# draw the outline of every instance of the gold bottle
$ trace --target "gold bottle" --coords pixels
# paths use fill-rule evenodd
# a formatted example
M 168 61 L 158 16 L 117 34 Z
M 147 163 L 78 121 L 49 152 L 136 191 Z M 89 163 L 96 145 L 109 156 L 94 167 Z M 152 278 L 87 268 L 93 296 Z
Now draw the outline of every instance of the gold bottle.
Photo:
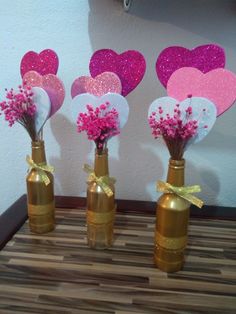
M 108 197 L 104 191 L 95 181 L 88 184 L 87 195 L 87 236 L 88 246 L 95 249 L 103 249 L 107 248 L 111 246 L 113 242 L 113 229 L 115 214 L 115 193 L 114 184 L 110 182 L 109 186 L 113 192 L 112 196 Z M 94 169 L 95 175 L 99 178 L 106 176 L 109 176 L 108 161 L 108 149 L 102 150 L 95 150 L 95 158 Z
M 31 232 L 36 233 L 45 233 L 53 230 L 55 225 L 55 213 L 54 190 L 53 175 L 48 172 L 46 173 L 50 181 L 48 185 L 45 184 L 40 175 L 39 170 L 33 168 L 29 173 L 26 178 L 27 188 L 27 196 L 28 208 L 29 224 Z M 46 161 L 44 145 L 44 141 L 33 141 L 32 144 L 32 160 L 38 165 L 46 165 Z
M 178 271 L 183 267 L 184 261 L 184 252 L 187 242 L 187 237 L 190 203 L 174 193 L 164 193 L 159 199 L 157 205 L 157 215 L 155 235 L 155 243 L 154 258 L 156 266 L 161 270 L 167 272 L 174 272 Z M 167 178 L 167 182 L 176 187 L 184 186 L 184 172 L 185 160 L 174 160 L 170 159 Z

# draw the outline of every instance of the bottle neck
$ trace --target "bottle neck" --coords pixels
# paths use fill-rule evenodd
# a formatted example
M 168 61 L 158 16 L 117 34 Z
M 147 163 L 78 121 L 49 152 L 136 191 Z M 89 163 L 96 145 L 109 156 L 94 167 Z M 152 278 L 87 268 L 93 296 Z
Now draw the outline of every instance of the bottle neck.
M 46 158 L 45 154 L 44 141 L 32 141 L 31 145 L 32 149 L 32 157 L 33 161 L 37 164 L 42 163 L 46 163 Z
M 108 151 L 107 149 L 101 150 L 103 151 L 95 149 L 95 157 L 94 170 L 97 177 L 109 175 L 108 162 Z
M 169 161 L 169 165 L 167 178 L 167 182 L 174 186 L 181 187 L 179 186 L 184 186 L 184 177 L 185 163 L 185 159 L 177 160 L 170 159 Z

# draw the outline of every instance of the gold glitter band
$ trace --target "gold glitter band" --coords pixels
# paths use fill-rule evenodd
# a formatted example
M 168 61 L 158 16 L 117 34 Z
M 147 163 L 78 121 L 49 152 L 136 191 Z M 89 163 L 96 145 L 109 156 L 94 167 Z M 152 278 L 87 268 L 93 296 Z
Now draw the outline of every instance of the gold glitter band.
M 158 232 L 156 232 L 155 239 L 158 246 L 168 249 L 177 250 L 182 249 L 186 246 L 187 242 L 187 234 L 186 236 L 178 237 L 167 237 L 163 236 Z
M 113 221 L 115 216 L 115 208 L 114 210 L 106 212 L 101 212 L 103 213 L 96 212 L 89 210 L 87 210 L 86 214 L 87 219 L 87 223 L 96 224 L 105 224 L 109 223 Z
M 53 201 L 47 204 L 43 205 L 39 205 L 29 204 L 28 202 L 28 212 L 29 216 L 35 216 L 48 215 L 53 212 L 54 212 L 55 206 L 55 204 L 54 199 Z

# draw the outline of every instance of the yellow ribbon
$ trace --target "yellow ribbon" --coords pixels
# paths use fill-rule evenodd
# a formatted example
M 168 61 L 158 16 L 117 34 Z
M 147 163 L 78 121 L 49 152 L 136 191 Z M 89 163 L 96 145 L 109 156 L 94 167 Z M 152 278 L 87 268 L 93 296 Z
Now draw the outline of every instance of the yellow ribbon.
M 190 186 L 186 186 L 178 187 L 172 185 L 166 182 L 158 181 L 157 184 L 157 190 L 164 193 L 174 193 L 193 204 L 200 208 L 203 206 L 203 201 L 196 197 L 197 196 L 192 195 L 192 193 L 196 193 L 201 191 L 201 189 L 199 185 Z
M 36 164 L 30 156 L 27 156 L 26 159 L 27 162 L 30 167 L 29 170 L 34 169 L 38 170 L 39 174 L 39 175 L 41 179 L 44 183 L 47 186 L 50 182 L 50 180 L 47 174 L 47 172 L 52 173 L 54 171 L 54 167 L 51 166 L 46 164 Z
M 83 170 L 89 174 L 89 176 L 87 180 L 87 183 L 95 182 L 101 187 L 108 197 L 110 197 L 114 194 L 110 186 L 111 182 L 113 185 L 116 181 L 115 178 L 109 177 L 110 176 L 105 176 L 97 177 L 93 169 L 87 164 L 86 163 L 83 167 Z

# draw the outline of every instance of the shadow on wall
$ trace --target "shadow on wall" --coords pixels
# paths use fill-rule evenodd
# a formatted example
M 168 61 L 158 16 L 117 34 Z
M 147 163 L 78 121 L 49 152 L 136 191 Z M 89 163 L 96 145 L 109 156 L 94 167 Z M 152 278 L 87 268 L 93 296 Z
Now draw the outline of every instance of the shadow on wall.
M 124 196 L 132 195 L 132 198 L 150 200 L 155 194 L 155 187 L 151 188 L 150 183 L 157 179 L 165 179 L 168 160 L 166 149 L 163 144 L 153 140 L 146 118 L 149 105 L 155 99 L 166 95 L 166 92 L 157 79 L 155 68 L 156 59 L 162 49 L 171 45 L 181 45 L 189 48 L 215 41 L 225 47 L 235 48 L 235 44 L 236 2 L 232 0 L 217 0 L 213 1 L 205 0 L 157 0 L 142 1 L 138 0 L 133 0 L 133 4 L 129 13 L 124 13 L 121 0 L 103 0 L 99 1 L 89 0 L 90 9 L 88 25 L 91 44 L 93 51 L 104 48 L 110 48 L 120 53 L 129 49 L 135 49 L 143 53 L 147 62 L 147 69 L 143 80 L 137 88 L 127 97 L 130 107 L 130 115 L 129 120 L 120 138 L 120 159 L 118 163 L 112 164 L 112 175 L 117 176 L 118 181 L 125 182 L 116 188 Z M 232 116 L 236 108 L 232 108 L 231 113 L 223 116 L 220 123 L 214 127 L 213 132 L 208 136 L 212 138 L 197 145 L 206 155 L 208 151 L 204 149 L 205 145 L 209 145 L 219 153 L 219 149 L 230 149 L 229 140 L 227 130 L 221 131 L 221 125 L 232 125 L 233 121 Z M 199 180 L 188 183 L 200 183 L 205 184 L 209 194 L 209 199 L 212 204 L 216 204 L 220 186 L 220 180 L 214 172 L 206 171 L 203 166 L 199 170 L 191 163 L 187 169 L 191 169 L 188 175 Z M 196 160 L 196 164 L 200 164 L 200 160 Z M 221 144 L 221 138 L 225 140 Z M 134 188 L 132 182 L 136 182 Z M 124 179 L 124 168 L 126 172 Z M 128 179 L 131 184 L 127 184 Z M 165 160 L 163 165 L 162 160 Z
M 202 192 L 196 194 L 196 196 L 200 198 L 205 204 L 206 194 L 208 201 L 208 205 L 215 204 L 219 204 L 218 195 L 220 191 L 220 182 L 218 177 L 214 171 L 208 168 L 204 168 L 204 166 L 199 169 L 194 164 L 191 160 L 187 160 L 186 167 L 186 172 L 185 170 L 186 178 L 185 183 L 190 186 L 193 185 L 197 184 L 201 179 L 201 188 Z
M 158 22 L 159 24 L 164 23 L 186 30 L 195 34 L 207 38 L 210 42 L 215 42 L 233 49 L 235 49 L 235 34 L 236 12 L 236 2 L 233 0 L 216 0 L 212 1 L 206 0 L 151 0 L 146 1 L 138 0 L 134 0 L 130 10 L 127 14 L 127 18 L 130 19 L 132 29 L 132 16 L 145 20 Z M 99 1 L 89 0 L 91 15 L 96 16 L 90 25 L 92 27 L 102 23 L 96 19 L 100 19 L 104 14 L 102 21 L 112 20 L 112 25 L 116 25 L 120 16 L 111 11 L 115 10 L 123 11 L 121 0 L 103 0 Z M 151 36 L 148 36 L 149 43 L 152 45 Z M 113 31 L 111 32 L 108 26 L 107 28 L 112 37 Z M 116 29 L 119 33 L 120 26 Z M 225 36 L 225 30 L 227 30 L 227 36 Z M 129 30 L 127 27 L 127 31 L 129 34 Z
M 130 9 L 129 14 L 145 19 L 173 25 L 189 31 L 193 33 L 207 38 L 211 41 L 219 43 L 230 48 L 235 49 L 235 41 L 234 43 L 235 35 L 236 11 L 236 2 L 233 0 L 216 0 L 212 1 L 206 0 L 159 0 L 151 0 L 145 1 L 137 0 L 133 0 L 133 4 Z M 227 36 L 225 36 L 224 29 L 227 29 Z
M 85 152 L 89 150 L 89 143 L 77 134 L 76 130 L 76 126 L 68 119 L 64 115 L 57 113 L 54 118 L 50 120 L 52 133 L 59 146 L 60 150 L 60 155 L 58 158 L 52 157 L 50 159 L 50 164 L 54 166 L 56 170 L 55 181 L 55 189 L 58 191 L 57 194 L 62 195 L 68 195 L 68 191 L 72 191 L 77 190 L 79 195 L 79 180 L 81 181 L 81 169 L 83 164 L 87 157 Z M 85 149 L 81 150 L 82 144 Z M 82 182 L 85 182 L 84 176 Z M 74 186 L 70 188 L 71 184 Z
M 152 140 L 150 130 L 147 121 L 147 113 L 149 105 L 158 94 L 154 95 L 158 84 L 153 67 L 152 71 L 146 71 L 145 78 L 131 94 L 127 98 L 130 106 L 130 114 L 128 122 L 121 134 L 119 140 L 119 161 L 111 160 L 111 174 L 117 178 L 117 197 L 139 199 L 143 199 L 150 200 L 150 194 L 145 190 L 150 181 L 156 180 L 156 176 L 161 177 L 163 174 L 163 168 L 160 159 L 150 151 L 142 148 L 142 144 Z M 104 48 L 109 48 L 113 49 L 119 53 L 130 49 L 134 49 L 138 50 L 146 56 L 144 57 L 150 57 L 148 61 L 154 64 L 156 56 L 153 52 L 152 47 L 147 53 L 147 48 L 143 42 L 139 40 L 139 34 L 136 29 L 132 37 L 133 29 L 127 29 L 128 23 L 130 16 L 123 12 L 122 2 L 118 1 L 93 1 L 89 1 L 91 11 L 89 15 L 89 33 L 91 44 L 93 51 Z M 157 144 L 153 142 L 153 147 Z M 150 172 L 150 168 L 154 170 Z

